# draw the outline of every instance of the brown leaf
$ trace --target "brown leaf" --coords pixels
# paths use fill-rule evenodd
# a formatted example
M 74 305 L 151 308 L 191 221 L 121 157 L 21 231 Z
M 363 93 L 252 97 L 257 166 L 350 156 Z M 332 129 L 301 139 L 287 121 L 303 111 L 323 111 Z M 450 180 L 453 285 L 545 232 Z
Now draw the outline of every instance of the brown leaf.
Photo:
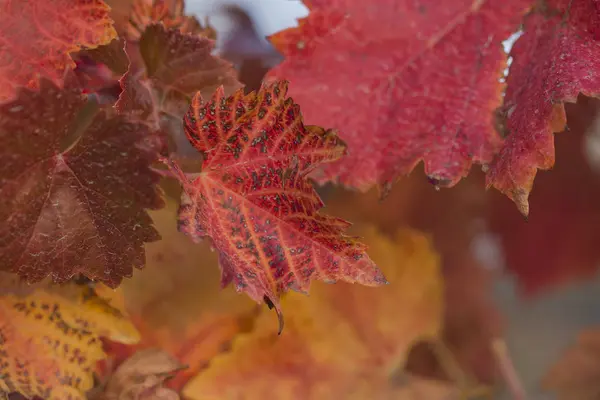
M 178 371 L 185 367 L 167 353 L 161 350 L 155 349 L 148 349 L 137 352 L 120 365 L 110 378 L 104 392 L 92 399 L 99 400 L 179 400 L 180 398 L 176 392 L 163 386 L 165 380 L 168 379 Z

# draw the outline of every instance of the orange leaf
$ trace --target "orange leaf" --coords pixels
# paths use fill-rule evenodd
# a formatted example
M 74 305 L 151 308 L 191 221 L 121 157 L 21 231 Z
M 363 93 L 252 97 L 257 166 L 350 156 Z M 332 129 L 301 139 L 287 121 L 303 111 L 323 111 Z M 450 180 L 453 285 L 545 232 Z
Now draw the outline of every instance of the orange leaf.
M 221 399 L 225 398 L 248 399 L 275 398 L 279 399 L 362 398 L 376 398 L 372 394 L 395 390 L 390 381 L 393 372 L 402 368 L 408 351 L 417 339 L 436 337 L 440 329 L 442 312 L 442 280 L 438 257 L 427 238 L 416 232 L 400 231 L 393 241 L 379 234 L 373 229 L 365 229 L 364 233 L 372 255 L 389 278 L 391 285 L 377 289 L 340 283 L 336 285 L 315 284 L 309 299 L 292 293 L 282 299 L 283 305 L 288 309 L 286 329 L 280 337 L 272 326 L 273 315 L 265 311 L 256 322 L 256 330 L 235 340 L 231 353 L 213 359 L 207 371 L 201 373 L 185 387 L 183 394 L 190 399 Z
M 109 7 L 101 0 L 57 0 L 53 1 L 39 0 L 13 1 L 9 0 L 0 3 L 0 87 L 0 101 L 13 97 L 19 86 L 37 87 L 39 77 L 45 77 L 58 85 L 62 84 L 62 77 L 66 69 L 75 65 L 69 54 L 84 48 L 91 48 L 107 43 L 117 35 L 109 15 Z

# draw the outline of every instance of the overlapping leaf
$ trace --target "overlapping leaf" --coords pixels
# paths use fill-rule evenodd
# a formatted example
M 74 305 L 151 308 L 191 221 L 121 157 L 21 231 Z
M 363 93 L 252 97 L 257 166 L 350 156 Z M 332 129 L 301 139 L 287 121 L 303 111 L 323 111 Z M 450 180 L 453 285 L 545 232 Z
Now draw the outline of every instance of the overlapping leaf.
M 201 36 L 181 33 L 178 29 L 167 29 L 161 24 L 154 24 L 147 27 L 141 36 L 137 45 L 127 50 L 132 61 L 127 72 L 121 79 L 122 92 L 115 106 L 119 112 L 138 115 L 140 119 L 154 123 L 156 127 L 168 128 L 172 123 L 181 127 L 181 120 L 190 103 L 191 98 L 195 92 L 200 91 L 205 94 L 212 94 L 217 87 L 223 85 L 229 93 L 241 86 L 236 77 L 236 73 L 231 64 L 211 54 L 213 47 L 213 41 Z M 181 128 L 170 129 L 178 149 L 185 148 L 186 142 Z
M 156 23 L 160 23 L 168 29 L 175 29 L 183 33 L 191 33 L 198 34 L 213 39 L 215 38 L 215 31 L 209 27 L 204 27 L 193 17 L 184 14 L 184 0 L 135 0 L 133 2 L 128 25 L 125 34 L 128 39 L 135 40 L 139 39 L 147 27 Z
M 56 84 L 60 84 L 65 70 L 75 65 L 69 54 L 82 48 L 92 48 L 108 42 L 117 35 L 108 14 L 110 8 L 101 0 L 64 0 L 49 2 L 45 0 L 27 0 L 18 2 L 4 0 L 0 5 L 0 101 L 13 97 L 20 86 L 37 87 L 39 78 L 43 77 L 51 80 Z
M 600 128 L 594 126 L 593 121 L 600 116 L 600 101 L 581 98 L 577 105 L 567 104 L 566 109 L 569 130 L 556 138 L 558 163 L 551 172 L 543 173 L 536 179 L 536 189 L 531 196 L 532 212 L 526 221 L 516 212 L 512 203 L 503 198 L 494 197 L 489 206 L 490 227 L 498 236 L 504 249 L 508 269 L 517 276 L 521 291 L 526 294 L 537 294 L 544 290 L 577 280 L 593 278 L 596 274 L 600 260 L 600 249 L 598 245 L 598 232 L 600 224 L 600 184 L 597 172 L 592 169 L 583 150 L 587 147 L 586 136 L 600 135 Z
M 214 359 L 208 367 L 185 387 L 183 394 L 188 399 L 251 399 L 274 398 L 283 400 L 296 399 L 369 399 L 390 398 L 413 399 L 440 399 L 449 397 L 411 397 L 411 389 L 402 387 L 397 381 L 395 371 L 400 375 L 408 351 L 416 340 L 435 337 L 439 332 L 442 314 L 442 280 L 438 257 L 427 238 L 414 231 L 400 231 L 392 241 L 373 229 L 361 230 L 370 246 L 371 254 L 389 278 L 391 285 L 376 289 L 340 283 L 335 285 L 315 284 L 308 299 L 290 293 L 281 301 L 288 311 L 286 330 L 279 337 L 271 324 L 272 317 L 266 310 L 257 321 L 255 330 L 236 339 L 230 353 Z M 446 388 L 440 391 L 447 396 L 453 391 Z
M 139 335 L 131 323 L 118 311 L 101 298 L 97 297 L 89 288 L 70 284 L 64 287 L 54 287 L 47 289 L 38 289 L 22 297 L 14 295 L 1 295 L 0 300 L 0 390 L 0 395 L 18 391 L 29 398 L 36 396 L 52 400 L 85 399 L 85 392 L 93 386 L 92 374 L 96 362 L 104 358 L 100 336 L 126 343 L 133 343 L 139 339 Z
M 120 365 L 110 377 L 105 387 L 94 395 L 88 397 L 92 400 L 180 400 L 178 393 L 171 389 L 164 387 L 164 382 L 185 367 L 166 352 L 156 349 L 149 349 L 137 352 Z
M 349 223 L 318 213 L 323 204 L 306 177 L 309 172 L 322 163 L 338 159 L 345 151 L 335 133 L 316 126 L 304 126 L 299 107 L 287 96 L 287 82 L 275 82 L 245 96 L 241 89 L 229 97 L 225 97 L 223 88 L 219 88 L 210 101 L 205 102 L 200 94 L 196 95 L 185 118 L 186 133 L 192 144 L 204 154 L 202 173 L 190 180 L 179 174 L 185 190 L 180 213 L 181 229 L 195 240 L 210 237 L 219 253 L 223 284 L 234 283 L 237 290 L 246 292 L 252 299 L 277 305 L 279 295 L 289 289 L 307 292 L 312 279 L 332 281 L 341 280 L 369 285 L 385 284 L 385 279 L 365 252 L 365 246 L 342 234 Z
M 155 185 L 160 177 L 148 167 L 157 158 L 160 143 L 145 124 L 129 122 L 120 116 L 109 118 L 102 112 L 81 117 L 87 111 L 85 98 L 70 78 L 63 90 L 46 80 L 41 81 L 39 91 L 21 90 L 15 100 L 0 105 L 0 219 L 0 268 L 17 273 L 31 282 L 50 276 L 56 281 L 65 281 L 77 274 L 83 274 L 91 279 L 103 281 L 112 286 L 118 285 L 123 276 L 131 276 L 133 267 L 143 267 L 145 260 L 143 244 L 159 238 L 145 209 L 161 208 L 162 202 Z
M 146 245 L 147 266 L 121 285 L 124 302 L 124 308 L 143 337 L 135 347 L 112 344 L 107 352 L 112 363 L 118 365 L 137 351 L 153 348 L 162 349 L 187 367 L 168 382 L 168 386 L 175 389 L 181 389 L 186 381 L 193 376 L 225 348 L 239 332 L 249 329 L 256 314 L 257 305 L 245 297 L 239 295 L 231 288 L 220 290 L 217 254 L 209 248 L 208 243 L 195 244 L 177 229 L 177 212 L 178 202 L 168 199 L 165 209 L 149 212 L 162 239 Z
M 525 20 L 525 34 L 517 41 L 511 53 L 514 61 L 510 68 L 503 110 L 509 135 L 487 177 L 487 183 L 494 186 L 512 199 L 523 214 L 527 215 L 529 210 L 528 199 L 537 169 L 550 169 L 555 161 L 553 133 L 563 131 L 566 119 L 563 102 L 575 102 L 579 93 L 594 96 L 600 95 L 600 9 L 596 0 L 552 0 L 547 2 L 546 16 L 536 12 Z
M 308 123 L 331 126 L 339 130 L 341 138 L 348 144 L 348 157 L 325 168 L 323 174 L 314 175 L 321 180 L 336 179 L 346 185 L 365 189 L 377 183 L 383 184 L 411 171 L 420 160 L 424 161 L 426 174 L 437 184 L 451 186 L 468 173 L 472 162 L 488 163 L 502 142 L 494 127 L 494 110 L 501 105 L 503 85 L 499 82 L 507 61 L 501 43 L 517 28 L 522 16 L 532 4 L 531 0 L 486 1 L 462 0 L 443 1 L 423 0 L 413 2 L 345 0 L 307 2 L 312 12 L 299 26 L 276 34 L 271 40 L 286 57 L 285 61 L 269 73 L 272 77 L 290 79 L 290 93 L 300 105 Z

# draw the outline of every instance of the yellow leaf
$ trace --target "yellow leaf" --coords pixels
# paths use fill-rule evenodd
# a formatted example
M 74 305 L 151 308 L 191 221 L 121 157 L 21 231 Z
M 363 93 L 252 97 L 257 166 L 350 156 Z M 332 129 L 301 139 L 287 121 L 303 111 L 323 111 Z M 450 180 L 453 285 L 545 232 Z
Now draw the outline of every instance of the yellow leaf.
M 86 286 L 68 284 L 63 286 L 52 285 L 45 288 L 37 288 L 23 295 L 7 294 L 0 295 L 0 393 L 19 392 L 29 398 L 36 396 L 46 399 L 85 399 L 84 393 L 92 387 L 93 383 L 92 373 L 96 362 L 105 358 L 100 337 L 105 337 L 125 343 L 135 343 L 140 337 L 135 328 L 120 311 L 114 308 L 105 300 L 97 296 L 93 290 Z
M 438 255 L 434 251 L 428 238 L 414 231 L 400 231 L 392 241 L 370 228 L 360 232 L 369 246 L 369 254 L 391 283 L 384 287 L 374 288 L 342 283 L 330 285 L 316 283 L 311 290 L 310 297 L 292 293 L 283 298 L 282 305 L 285 315 L 285 328 L 281 336 L 277 335 L 274 314 L 265 309 L 257 321 L 253 332 L 240 336 L 234 341 L 232 351 L 211 361 L 209 368 L 190 381 L 183 391 L 184 396 L 192 400 L 225 399 L 310 399 L 393 398 L 396 390 L 392 377 L 404 364 L 408 351 L 417 340 L 437 337 L 441 328 L 443 287 Z

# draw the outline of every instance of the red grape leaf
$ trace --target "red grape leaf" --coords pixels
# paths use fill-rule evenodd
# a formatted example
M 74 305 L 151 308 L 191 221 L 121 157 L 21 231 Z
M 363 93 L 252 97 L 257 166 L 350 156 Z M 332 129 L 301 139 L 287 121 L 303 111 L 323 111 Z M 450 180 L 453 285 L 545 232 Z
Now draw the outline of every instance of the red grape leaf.
M 148 26 L 139 39 L 139 52 L 142 66 L 132 61 L 127 72 L 121 79 L 122 92 L 115 106 L 120 113 L 137 113 L 142 118 L 159 124 L 170 118 L 180 121 L 188 107 L 192 96 L 196 91 L 201 91 L 205 94 L 212 93 L 223 84 L 230 92 L 242 86 L 237 80 L 235 71 L 230 63 L 212 55 L 213 41 L 201 36 L 182 33 L 175 29 L 166 29 L 161 23 Z M 132 60 L 136 60 L 136 55 L 132 55 Z M 137 52 L 137 46 L 132 49 Z
M 346 185 L 366 189 L 377 183 L 384 184 L 392 182 L 397 176 L 409 173 L 419 161 L 424 160 L 426 174 L 436 183 L 451 186 L 467 175 L 473 161 L 487 164 L 501 144 L 501 138 L 495 130 L 494 111 L 502 102 L 503 85 L 499 80 L 506 65 L 506 59 L 501 44 L 517 27 L 532 0 L 481 1 L 463 0 L 444 1 L 424 0 L 408 2 L 347 0 L 327 1 L 309 1 L 313 12 L 296 27 L 272 36 L 272 43 L 288 58 L 271 72 L 270 77 L 285 78 L 291 80 L 290 93 L 302 108 L 307 121 L 312 124 L 334 126 L 348 145 L 348 157 L 328 166 L 315 177 L 322 181 L 337 180 Z
M 523 214 L 527 216 L 529 209 L 528 199 L 537 170 L 552 168 L 555 161 L 553 133 L 563 131 L 566 120 L 563 102 L 575 102 L 579 93 L 591 96 L 600 96 L 600 8 L 597 0 L 550 0 L 547 5 L 554 14 L 549 17 L 534 13 L 526 19 L 524 35 L 516 42 L 511 53 L 514 60 L 510 68 L 503 111 L 506 116 L 506 127 L 510 133 L 487 175 L 487 184 L 496 188 L 512 199 Z
M 159 238 L 145 209 L 156 209 L 163 205 L 155 185 L 160 177 L 148 167 L 158 156 L 158 141 L 146 125 L 129 122 L 122 116 L 107 118 L 103 111 L 88 119 L 89 125 L 77 128 L 84 133 L 73 143 L 73 124 L 86 106 L 86 98 L 72 83 L 74 77 L 69 76 L 69 81 L 62 90 L 45 79 L 41 80 L 39 91 L 21 90 L 15 100 L 0 105 L 0 158 L 4 161 L 0 165 L 0 220 L 5 221 L 0 228 L 0 265 L 2 269 L 17 273 L 31 282 L 50 276 L 56 281 L 66 281 L 79 272 L 91 279 L 103 281 L 111 286 L 116 286 L 124 276 L 131 276 L 133 267 L 142 267 L 145 263 L 143 244 Z
M 323 204 L 306 176 L 321 163 L 335 160 L 342 156 L 345 149 L 334 132 L 319 127 L 303 125 L 299 107 L 287 95 L 287 81 L 275 82 L 245 96 L 241 88 L 228 98 L 221 86 L 206 103 L 200 94 L 196 95 L 184 120 L 185 130 L 190 141 L 204 156 L 202 172 L 190 180 L 179 174 L 184 187 L 180 212 L 180 228 L 195 240 L 209 236 L 219 252 L 223 286 L 234 281 L 237 290 L 246 292 L 255 301 L 277 306 L 280 294 L 289 289 L 308 293 L 311 279 L 354 282 L 372 286 L 386 283 L 385 278 L 365 252 L 365 246 L 342 233 L 350 224 L 343 220 L 317 213 Z
M 556 137 L 557 148 L 556 156 L 559 161 L 551 172 L 541 173 L 536 180 L 536 187 L 531 196 L 532 212 L 526 221 L 515 209 L 513 204 L 502 196 L 493 197 L 489 207 L 490 228 L 498 235 L 504 248 L 507 267 L 517 277 L 522 292 L 527 295 L 537 294 L 541 291 L 577 280 L 592 279 L 597 273 L 600 260 L 600 248 L 598 244 L 598 228 L 600 224 L 600 183 L 597 172 L 592 169 L 584 154 L 586 134 L 600 135 L 600 100 L 582 98 L 576 105 L 566 104 L 566 111 L 569 131 Z
M 116 36 L 109 14 L 109 7 L 101 0 L 61 0 L 57 1 L 33 0 L 16 2 L 4 0 L 0 6 L 0 101 L 8 99 L 16 94 L 16 89 L 21 86 L 37 87 L 39 77 L 46 77 L 58 85 L 67 67 L 73 67 L 74 63 L 69 53 L 85 48 L 92 48 L 108 42 Z

